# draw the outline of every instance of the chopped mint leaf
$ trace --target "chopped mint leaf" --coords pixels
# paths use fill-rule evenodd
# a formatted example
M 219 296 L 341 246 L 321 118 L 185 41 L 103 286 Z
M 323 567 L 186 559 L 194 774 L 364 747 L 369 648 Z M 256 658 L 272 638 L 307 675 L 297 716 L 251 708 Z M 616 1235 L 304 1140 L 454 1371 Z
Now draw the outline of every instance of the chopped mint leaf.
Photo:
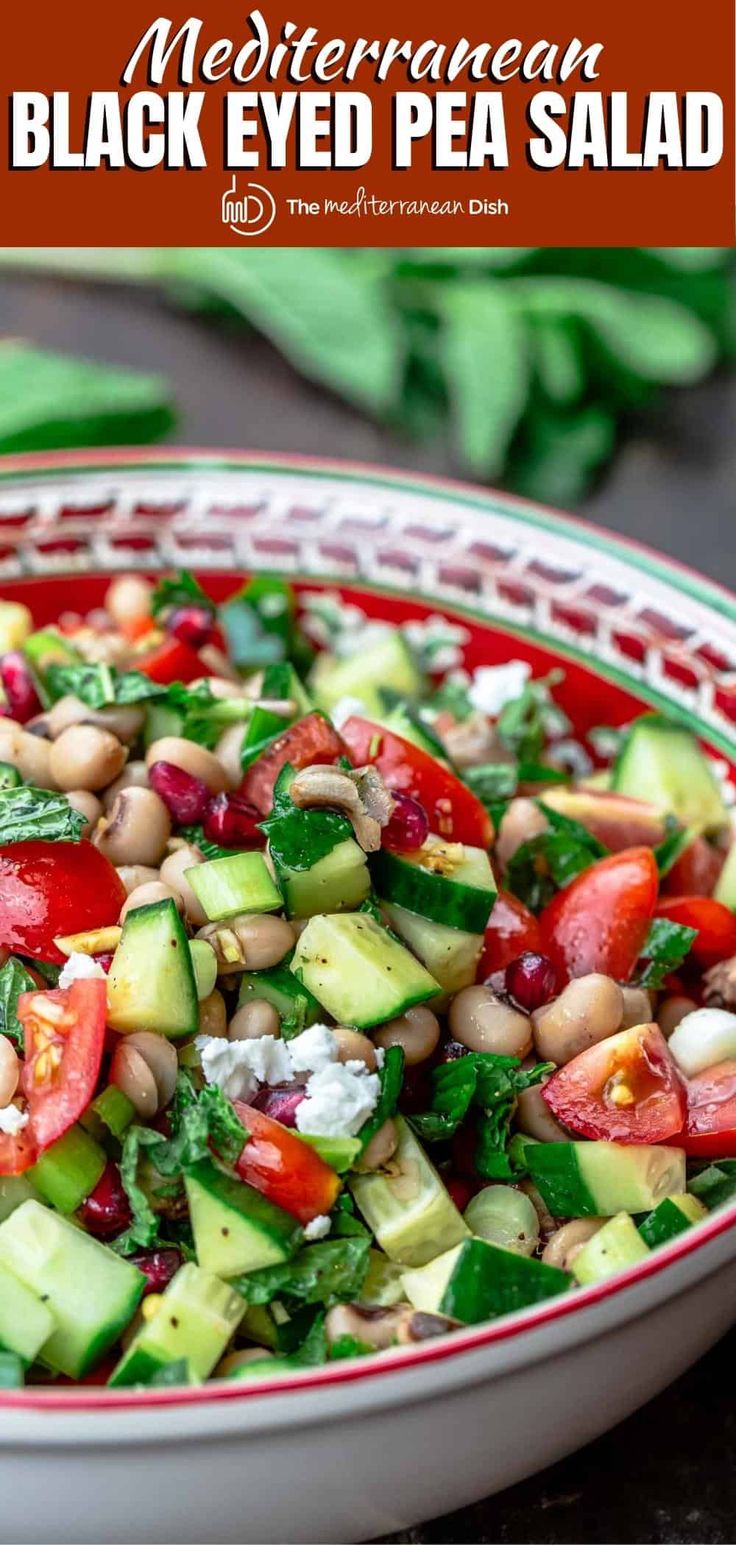
M 376 1348 L 352 1335 L 345 1334 L 332 1343 L 329 1352 L 329 1360 L 334 1361 L 354 1357 L 372 1355 Z
M 435 1068 L 430 1076 L 431 1095 L 429 1111 L 409 1118 L 418 1136 L 428 1142 L 444 1141 L 452 1137 L 464 1119 L 471 1115 L 477 1115 L 475 1163 L 479 1174 L 485 1179 L 509 1179 L 514 1174 L 513 1161 L 507 1156 L 511 1121 L 519 1094 L 539 1081 L 554 1069 L 552 1064 L 542 1062 L 529 1070 L 523 1070 L 519 1059 L 487 1053 L 469 1053 L 463 1057 Z
M 393 1046 L 387 1049 L 383 1064 L 379 1071 L 379 1078 L 381 1087 L 378 1102 L 372 1114 L 366 1121 L 358 1134 L 363 1152 L 383 1124 L 395 1114 L 403 1082 L 404 1070 L 404 1052 L 400 1046 Z
M 682 828 L 673 816 L 668 816 L 666 823 L 666 833 L 664 838 L 653 850 L 659 874 L 661 878 L 667 875 L 671 869 L 698 834 L 697 828 Z
M 551 699 L 550 688 L 562 681 L 563 673 L 555 669 L 548 677 L 529 681 L 518 696 L 505 704 L 496 722 L 497 731 L 504 744 L 521 761 L 538 762 L 550 735 L 564 732 L 570 726 L 567 718 Z
M 368 1269 L 371 1238 L 355 1236 L 322 1241 L 305 1247 L 290 1261 L 256 1270 L 238 1278 L 232 1284 L 243 1296 L 249 1305 L 268 1304 L 275 1298 L 325 1306 L 358 1298 Z
M 567 817 L 538 800 L 537 804 L 548 820 L 549 829 L 521 845 L 509 861 L 506 877 L 507 888 L 532 911 L 540 911 L 558 890 L 563 888 L 599 859 L 606 856 L 608 851 L 582 824 Z
M 46 671 L 45 681 L 50 695 L 55 699 L 68 695 L 74 695 L 91 708 L 99 709 L 112 705 L 126 705 L 167 697 L 167 689 L 151 680 L 144 674 L 134 670 L 121 672 L 106 663 L 73 665 L 51 664 Z
M 214 605 L 192 573 L 186 570 L 181 570 L 176 574 L 159 580 L 153 591 L 151 599 L 151 612 L 156 619 L 169 609 L 193 604 L 214 612 Z
M 733 1200 L 736 1195 L 736 1159 L 720 1158 L 697 1172 L 688 1182 L 688 1190 L 710 1209 L 723 1205 Z
M 668 975 L 677 970 L 687 955 L 697 935 L 697 929 L 675 923 L 666 918 L 655 918 L 652 922 L 641 953 L 644 968 L 637 977 L 637 984 L 646 989 L 658 990 Z
M 6 1036 L 17 1045 L 22 1046 L 24 1041 L 23 1030 L 17 1015 L 17 1005 L 19 996 L 26 991 L 33 991 L 37 985 L 20 960 L 11 956 L 0 970 L 0 1033 Z
M 19 787 L 0 789 L 0 829 L 3 845 L 30 840 L 55 841 L 79 841 L 87 818 L 72 808 L 64 794 L 23 785 Z

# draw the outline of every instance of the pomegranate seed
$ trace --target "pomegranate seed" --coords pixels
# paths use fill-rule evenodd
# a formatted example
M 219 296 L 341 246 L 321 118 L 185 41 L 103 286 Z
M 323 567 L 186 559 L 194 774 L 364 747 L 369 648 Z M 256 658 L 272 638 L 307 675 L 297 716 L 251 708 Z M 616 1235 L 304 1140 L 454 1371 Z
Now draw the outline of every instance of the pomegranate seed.
M 211 641 L 213 628 L 213 613 L 204 606 L 192 605 L 174 609 L 166 621 L 167 632 L 192 648 L 196 649 Z
M 507 965 L 505 973 L 505 988 L 518 1006 L 526 1012 L 531 1013 L 550 1001 L 555 996 L 557 989 L 556 973 L 552 961 L 545 955 L 532 951 L 525 951 Z
M 425 809 L 414 797 L 401 793 L 394 793 L 394 808 L 388 824 L 384 828 L 382 834 L 382 845 L 393 850 L 413 851 L 422 847 L 429 832 L 429 820 Z
M 260 812 L 247 800 L 238 795 L 223 792 L 210 799 L 204 812 L 202 821 L 205 838 L 209 841 L 225 848 L 246 848 L 263 845 L 264 839 L 259 829 L 259 823 L 262 819 Z
M 452 1175 L 445 1179 L 445 1186 L 458 1210 L 463 1213 L 474 1193 L 474 1187 L 470 1180 L 460 1175 Z
M 101 1238 L 110 1238 L 122 1232 L 131 1222 L 131 1211 L 117 1166 L 109 1160 L 98 1183 L 79 1209 L 80 1220 L 90 1233 Z
M 179 1250 L 173 1247 L 147 1252 L 141 1252 L 128 1257 L 129 1261 L 141 1270 L 148 1280 L 144 1292 L 144 1297 L 151 1293 L 160 1293 L 165 1289 L 183 1263 L 183 1258 Z
M 10 716 L 19 723 L 24 724 L 34 716 L 42 711 L 42 706 L 35 687 L 29 665 L 22 653 L 18 651 L 12 651 L 5 654 L 0 662 L 0 677 L 10 711 Z
M 296 1124 L 296 1111 L 305 1096 L 303 1086 L 277 1086 L 269 1088 L 262 1088 L 251 1102 L 254 1107 L 286 1127 L 294 1128 Z
M 106 974 L 109 972 L 114 956 L 114 951 L 99 952 L 93 956 L 94 960 L 98 963 Z
M 149 784 L 166 805 L 174 821 L 182 825 L 200 820 L 211 797 L 210 791 L 205 783 L 177 766 L 166 761 L 157 761 L 148 769 Z

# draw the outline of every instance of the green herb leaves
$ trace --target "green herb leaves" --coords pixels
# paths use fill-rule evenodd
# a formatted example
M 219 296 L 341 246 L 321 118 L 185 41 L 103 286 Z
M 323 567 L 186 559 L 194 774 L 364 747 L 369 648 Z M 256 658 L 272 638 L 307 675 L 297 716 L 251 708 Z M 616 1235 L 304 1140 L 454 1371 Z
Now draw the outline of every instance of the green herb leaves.
M 506 878 L 507 888 L 534 912 L 541 910 L 558 890 L 564 887 L 598 859 L 607 856 L 607 849 L 581 824 L 561 814 L 539 800 L 537 804 L 547 819 L 549 829 L 524 843 L 517 849 L 508 864 Z
M 0 829 L 4 846 L 29 840 L 58 841 L 79 841 L 87 818 L 72 808 L 64 794 L 23 785 L 12 788 L 0 789 Z
M 214 605 L 190 571 L 181 569 L 176 575 L 165 577 L 157 582 L 151 597 L 151 613 L 156 619 L 172 608 L 195 604 L 209 611 L 214 611 Z
M 328 1307 L 331 1303 L 358 1298 L 368 1269 L 371 1238 L 363 1235 L 322 1241 L 305 1247 L 290 1261 L 248 1273 L 232 1283 L 250 1305 L 268 1304 L 276 1298 L 296 1301 L 309 1305 L 319 1304 Z
M 156 439 L 167 431 L 174 420 L 168 390 L 161 378 L 50 352 L 22 342 L 6 340 L 0 343 L 0 453 L 79 446 L 140 443 Z
M 681 965 L 697 936 L 697 929 L 675 923 L 666 918 L 655 918 L 652 922 L 642 950 L 643 969 L 637 978 L 638 985 L 647 989 L 659 989 L 667 976 Z
M 11 956 L 0 970 L 0 1033 L 6 1036 L 17 1045 L 22 1046 L 24 1037 L 17 1013 L 18 996 L 27 991 L 34 991 L 36 984 L 21 962 Z
M 155 683 L 142 673 L 135 671 L 120 672 L 115 668 L 102 663 L 73 665 L 51 664 L 46 668 L 45 683 L 52 698 L 57 699 L 67 695 L 74 695 L 88 706 L 96 710 L 113 705 L 130 705 L 167 696 L 167 689 Z
M 518 1059 L 486 1053 L 470 1053 L 434 1069 L 431 1075 L 431 1100 L 427 1112 L 411 1117 L 411 1124 L 419 1136 L 427 1142 L 442 1141 L 452 1137 L 461 1123 L 471 1113 L 476 1114 L 476 1145 L 474 1159 L 476 1170 L 484 1179 L 510 1179 L 515 1172 L 513 1160 L 508 1153 L 511 1120 L 519 1093 L 538 1082 L 552 1070 L 553 1064 L 539 1064 L 528 1071 L 523 1070 Z

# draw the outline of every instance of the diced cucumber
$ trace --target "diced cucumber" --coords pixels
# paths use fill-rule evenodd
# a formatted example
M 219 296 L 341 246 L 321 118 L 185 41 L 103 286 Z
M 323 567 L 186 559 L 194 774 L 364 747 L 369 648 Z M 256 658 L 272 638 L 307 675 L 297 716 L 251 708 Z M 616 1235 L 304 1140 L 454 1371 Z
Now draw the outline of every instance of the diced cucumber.
M 525 1157 L 532 1180 L 552 1215 L 561 1217 L 612 1216 L 620 1211 L 635 1213 L 648 1211 L 666 1196 L 683 1193 L 685 1186 L 685 1156 L 682 1150 L 662 1145 L 624 1145 L 619 1142 L 525 1143 Z
M 22 646 L 23 651 L 33 670 L 43 684 L 47 670 L 50 664 L 74 665 L 83 663 L 79 653 L 55 629 L 49 628 L 31 633 L 25 640 Z
M 480 934 L 485 930 L 496 893 L 496 887 L 488 855 L 484 850 L 459 843 L 449 843 L 431 834 L 417 851 L 399 853 L 383 847 L 370 858 L 370 868 L 375 890 L 382 899 L 439 923 L 470 933 Z
M 384 902 L 383 909 L 393 930 L 404 940 L 445 992 L 453 994 L 474 983 L 483 945 L 483 934 L 469 933 L 426 918 L 397 905 Z
M 329 853 L 305 870 L 290 869 L 276 861 L 277 874 L 284 896 L 285 909 L 289 917 L 308 918 L 320 913 L 332 913 L 357 909 L 370 893 L 371 880 L 365 854 L 356 841 L 351 837 L 341 842 Z
M 14 1352 L 0 1352 L 0 1389 L 19 1389 L 24 1387 L 24 1370 L 22 1361 Z
M 303 1372 L 305 1365 L 296 1358 L 264 1354 L 262 1358 L 252 1359 L 231 1369 L 223 1378 L 230 1381 L 244 1382 L 251 1379 L 275 1377 L 281 1374 Z
M 144 1321 L 109 1380 L 110 1387 L 118 1387 L 150 1382 L 152 1376 L 161 1368 L 184 1359 L 195 1378 L 206 1379 L 223 1354 L 245 1313 L 245 1302 L 236 1292 L 214 1275 L 190 1262 L 181 1267 L 161 1296 L 153 1314 Z
M 635 1264 L 649 1254 L 649 1248 L 633 1221 L 627 1212 L 622 1211 L 608 1220 L 573 1256 L 570 1268 L 577 1282 L 584 1285 L 603 1280 Z
M 78 1124 L 73 1126 L 60 1138 L 46 1149 L 28 1173 L 31 1182 L 41 1198 L 63 1213 L 70 1214 L 76 1211 L 95 1188 L 106 1166 L 107 1158 L 104 1149 Z
M 708 832 L 717 831 L 728 825 L 729 816 L 716 779 L 707 760 L 690 730 L 655 713 L 636 720 L 629 731 L 614 768 L 612 786 L 615 791 L 645 800 L 675 815 L 685 826 Z
M 0 1261 L 47 1305 L 55 1325 L 39 1356 L 45 1365 L 72 1378 L 81 1378 L 119 1337 L 133 1315 L 142 1296 L 146 1279 L 137 1268 L 63 1217 L 33 1199 L 22 1204 L 0 1226 Z
M 305 1133 L 299 1133 L 300 1139 L 316 1151 L 320 1158 L 339 1174 L 347 1173 L 362 1151 L 363 1144 L 358 1137 L 324 1136 Z
M 404 1268 L 400 1262 L 392 1260 L 381 1251 L 371 1249 L 369 1253 L 369 1267 L 360 1292 L 360 1302 L 371 1306 L 388 1307 L 402 1301 L 405 1295 L 402 1281 Z
M 210 921 L 220 921 L 242 913 L 249 914 L 281 910 L 283 903 L 282 897 L 268 869 L 263 853 L 258 850 L 251 850 L 208 861 L 185 871 L 185 875 Z
M 4 1266 L 0 1266 L 0 1347 L 16 1354 L 27 1364 L 33 1362 L 55 1329 L 51 1312 L 36 1293 L 22 1282 Z
M 115 1085 L 110 1084 L 93 1101 L 80 1119 L 80 1124 L 99 1142 L 107 1132 L 119 1141 L 136 1116 L 136 1109 L 125 1093 Z
M 222 1277 L 232 1277 L 285 1261 L 292 1255 L 304 1237 L 297 1220 L 246 1183 L 232 1177 L 209 1160 L 202 1160 L 187 1172 L 185 1183 L 198 1260 L 204 1269 Z
M 12 1212 L 24 1202 L 30 1199 L 36 1199 L 36 1193 L 26 1173 L 18 1176 L 6 1176 L 0 1177 L 0 1223 L 10 1216 Z
M 189 943 L 173 899 L 166 900 L 137 908 L 127 914 L 120 943 L 115 953 L 107 980 L 108 1024 L 121 1033 L 144 1030 L 163 1034 L 172 1039 L 196 1034 L 199 1022 L 198 1000 Z
M 736 842 L 733 842 L 728 852 L 722 869 L 713 892 L 714 898 L 732 910 L 736 912 Z
M 476 1324 L 526 1307 L 568 1290 L 571 1284 L 567 1273 L 536 1260 L 525 1257 L 477 1238 L 469 1238 L 419 1270 L 404 1273 L 402 1278 L 405 1294 L 414 1307 L 425 1312 L 443 1314 L 467 1324 Z
M 189 941 L 190 950 L 198 1000 L 201 1001 L 208 997 L 215 988 L 218 971 L 217 957 L 212 947 L 206 940 L 194 938 Z
M 146 750 L 158 740 L 172 736 L 180 737 L 183 720 L 183 715 L 175 709 L 163 703 L 153 700 L 145 703 L 144 743 Z
M 323 1012 L 320 1004 L 310 991 L 297 980 L 287 965 L 283 964 L 270 969 L 258 972 L 244 972 L 241 978 L 238 1002 L 238 1007 L 254 998 L 264 999 L 275 1007 L 282 1020 L 282 1036 L 287 1039 L 320 1020 Z
M 666 1197 L 639 1225 L 639 1232 L 642 1238 L 650 1248 L 664 1244 L 707 1216 L 707 1209 L 698 1198 L 688 1193 Z
M 470 1234 L 467 1226 L 423 1148 L 405 1121 L 395 1117 L 400 1141 L 393 1156 L 390 1175 L 374 1172 L 350 1177 L 350 1189 L 357 1205 L 386 1255 L 391 1259 L 410 1266 L 423 1265 Z
M 437 982 L 415 958 L 367 913 L 344 914 L 312 917 L 299 938 L 290 967 L 336 1021 L 363 1029 L 401 1014 L 409 1007 L 435 996 L 439 990 Z
M 356 698 L 363 702 L 369 715 L 383 712 L 385 701 L 381 690 L 385 688 L 401 697 L 411 700 L 421 697 L 425 688 L 425 681 L 401 632 L 396 629 L 354 655 L 341 659 L 327 653 L 319 655 L 312 670 L 310 685 L 317 706 L 328 712 L 344 697 Z
M 314 704 L 291 664 L 279 661 L 266 666 L 259 694 L 264 701 L 293 701 L 295 711 L 287 718 L 259 704 L 255 705 L 245 733 L 241 753 L 241 764 L 244 771 L 266 749 L 267 745 L 296 719 L 313 711 Z

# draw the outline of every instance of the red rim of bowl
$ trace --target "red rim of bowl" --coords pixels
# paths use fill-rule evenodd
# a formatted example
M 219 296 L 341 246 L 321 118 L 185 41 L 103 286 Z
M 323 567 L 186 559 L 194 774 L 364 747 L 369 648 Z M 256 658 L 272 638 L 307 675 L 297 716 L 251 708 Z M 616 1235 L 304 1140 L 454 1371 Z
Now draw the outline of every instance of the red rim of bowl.
M 244 1385 L 222 1380 L 194 1388 L 113 1390 L 92 1386 L 42 1387 L 0 1392 L 0 1407 L 79 1411 L 128 1409 L 149 1406 L 189 1406 L 225 1400 L 240 1400 L 354 1383 L 442 1361 L 506 1341 L 617 1296 L 633 1285 L 660 1274 L 675 1262 L 698 1253 L 708 1243 L 728 1231 L 736 1221 L 736 1201 L 616 1277 L 487 1324 L 454 1333 L 423 1346 L 402 1348 L 360 1361 L 354 1360 Z M 122 449 L 114 448 L 104 450 L 34 453 L 0 459 L 0 471 L 6 474 L 120 465 L 200 465 L 228 463 L 245 466 L 265 464 L 287 472 L 305 468 L 329 475 L 344 471 L 376 478 L 387 477 L 398 486 L 433 488 L 475 499 L 497 497 L 505 506 L 548 511 L 569 526 L 598 532 L 593 523 L 520 497 L 455 480 L 402 472 L 380 466 L 311 457 L 193 447 Z M 631 538 L 605 532 L 612 545 L 652 557 L 665 568 L 695 579 L 734 605 L 729 589 L 703 577 L 687 566 Z

